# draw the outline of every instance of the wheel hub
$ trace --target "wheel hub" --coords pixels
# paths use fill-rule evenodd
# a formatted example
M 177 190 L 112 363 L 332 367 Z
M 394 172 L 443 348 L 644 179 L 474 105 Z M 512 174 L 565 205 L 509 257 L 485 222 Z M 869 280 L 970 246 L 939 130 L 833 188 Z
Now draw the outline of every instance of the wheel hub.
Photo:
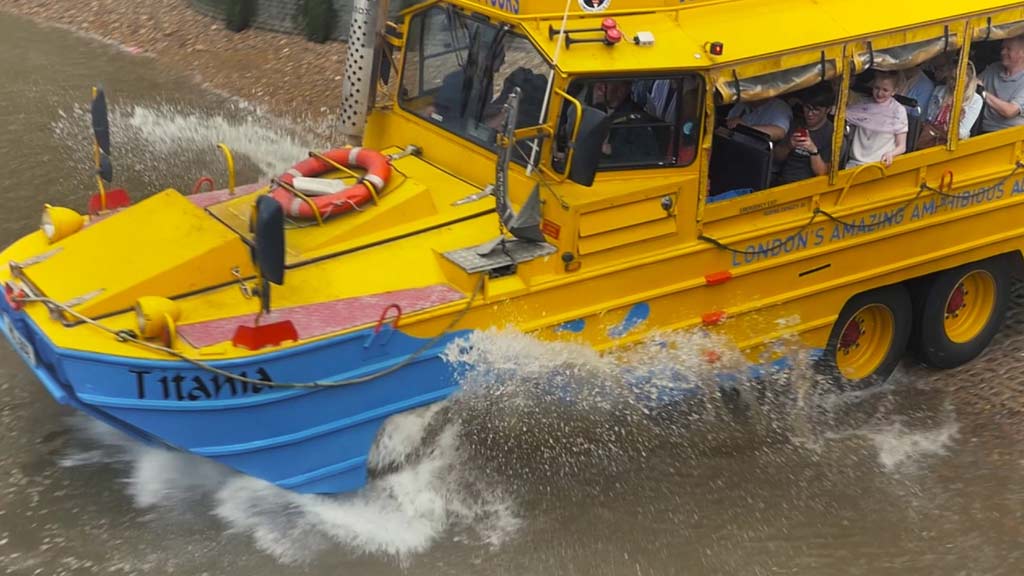
M 844 354 L 848 354 L 851 349 L 858 346 L 860 338 L 864 334 L 863 325 L 863 320 L 859 318 L 855 317 L 848 322 L 839 340 L 839 346 Z
M 971 271 L 964 275 L 949 293 L 945 304 L 943 326 L 946 336 L 951 342 L 961 344 L 969 342 L 978 337 L 989 323 L 996 306 L 996 281 L 988 271 L 979 269 Z
M 871 377 L 885 360 L 889 353 L 895 334 L 895 316 L 887 306 L 881 303 L 872 303 L 861 308 L 851 316 L 844 326 L 835 345 L 835 351 L 837 366 L 844 377 L 854 381 Z
M 955 318 L 961 309 L 962 310 L 965 306 L 965 297 L 967 296 L 968 292 L 961 282 L 952 292 L 948 300 L 946 310 L 946 318 Z

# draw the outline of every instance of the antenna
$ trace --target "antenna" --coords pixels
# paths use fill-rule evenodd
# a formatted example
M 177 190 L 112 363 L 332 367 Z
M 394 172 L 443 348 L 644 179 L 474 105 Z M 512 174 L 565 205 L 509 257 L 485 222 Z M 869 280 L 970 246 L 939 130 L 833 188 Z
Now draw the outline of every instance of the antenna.
M 545 94 L 551 94 L 555 73 L 559 60 L 562 45 L 572 0 L 566 0 L 562 18 L 558 33 L 558 40 L 556 44 L 551 70 L 550 70 Z M 526 175 L 530 176 L 533 172 L 537 155 L 539 151 L 538 143 L 535 138 L 531 144 L 531 151 L 529 160 L 526 169 Z M 548 105 L 551 98 L 546 98 L 543 103 L 540 115 L 540 119 L 544 119 L 548 112 Z

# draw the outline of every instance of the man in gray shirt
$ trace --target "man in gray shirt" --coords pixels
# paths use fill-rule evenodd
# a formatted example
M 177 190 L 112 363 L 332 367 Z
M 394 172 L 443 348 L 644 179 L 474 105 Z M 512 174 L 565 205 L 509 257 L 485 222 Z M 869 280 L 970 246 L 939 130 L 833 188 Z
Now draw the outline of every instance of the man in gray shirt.
M 978 77 L 983 89 L 981 93 L 985 105 L 981 128 L 983 133 L 987 133 L 1024 124 L 1024 64 L 1024 35 L 1003 40 L 1000 62 L 989 65 Z
M 726 127 L 733 129 L 738 124 L 743 124 L 768 134 L 773 143 L 782 140 L 789 131 L 792 118 L 792 109 L 782 100 L 778 98 L 771 98 L 747 103 L 745 102 L 736 104 L 727 115 Z

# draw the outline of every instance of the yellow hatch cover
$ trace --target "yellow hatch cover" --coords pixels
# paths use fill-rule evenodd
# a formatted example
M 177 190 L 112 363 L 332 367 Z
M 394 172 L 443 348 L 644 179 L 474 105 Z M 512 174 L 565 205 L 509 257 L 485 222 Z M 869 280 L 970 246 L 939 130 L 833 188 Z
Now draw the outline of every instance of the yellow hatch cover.
M 26 276 L 43 294 L 60 302 L 72 303 L 80 299 L 87 299 L 74 308 L 78 311 L 92 317 L 132 307 L 139 296 L 174 296 L 233 281 L 232 268 L 238 267 L 245 276 L 253 273 L 248 247 L 234 232 L 211 217 L 176 191 L 168 189 L 142 201 L 129 210 L 114 214 L 54 244 L 53 255 L 24 269 Z

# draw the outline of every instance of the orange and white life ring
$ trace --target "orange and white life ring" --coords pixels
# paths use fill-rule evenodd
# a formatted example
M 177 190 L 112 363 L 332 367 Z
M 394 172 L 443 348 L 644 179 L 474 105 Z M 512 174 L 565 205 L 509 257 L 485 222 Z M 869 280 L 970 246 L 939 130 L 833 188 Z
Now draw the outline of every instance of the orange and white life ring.
M 382 191 L 390 176 L 391 168 L 388 158 L 378 151 L 359 147 L 345 147 L 326 151 L 321 155 L 340 165 L 350 168 L 361 168 L 366 171 L 365 175 L 353 185 L 333 194 L 307 197 L 316 207 L 322 219 L 353 210 L 368 202 L 372 197 L 370 186 L 378 193 Z M 317 219 L 311 204 L 280 185 L 269 194 L 279 202 L 290 217 L 301 219 Z M 310 157 L 296 164 L 276 180 L 287 185 L 292 185 L 296 177 L 315 177 L 334 170 L 333 166 L 316 157 Z

